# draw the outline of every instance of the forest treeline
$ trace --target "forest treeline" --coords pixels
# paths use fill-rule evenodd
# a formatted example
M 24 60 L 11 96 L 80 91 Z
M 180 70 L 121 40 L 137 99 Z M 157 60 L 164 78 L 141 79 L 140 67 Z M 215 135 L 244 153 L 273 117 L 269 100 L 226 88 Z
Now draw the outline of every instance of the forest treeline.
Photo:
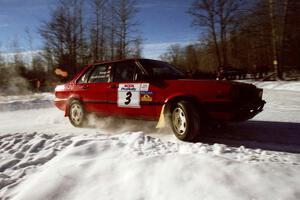
M 137 13 L 137 1 L 133 0 L 92 0 L 86 5 L 83 0 L 60 0 L 59 4 L 56 9 L 52 12 L 52 16 L 50 20 L 42 24 L 39 31 L 45 43 L 44 53 L 48 63 L 52 66 L 56 65 L 71 74 L 77 73 L 81 67 L 89 63 L 100 62 L 104 60 L 123 59 L 129 57 L 139 57 L 141 54 L 141 37 L 138 33 L 137 24 L 135 17 Z
M 106 60 L 122 59 L 130 57 L 141 57 L 142 39 L 138 29 L 138 22 L 135 17 L 138 11 L 136 0 L 58 0 L 58 4 L 51 11 L 49 20 L 42 22 L 38 30 L 44 44 L 43 50 L 33 56 L 31 63 L 26 63 L 23 56 L 17 51 L 11 60 L 7 62 L 4 57 L 0 57 L 0 88 L 2 92 L 6 90 L 15 92 L 25 91 L 26 88 L 35 88 L 40 85 L 46 85 L 51 87 L 51 83 L 68 80 L 89 63 L 100 62 Z M 18 74 L 18 81 L 6 81 L 11 79 L 5 76 L 8 74 Z M 8 86 L 9 82 L 13 83 Z
M 161 56 L 162 59 L 184 68 L 189 71 L 214 72 L 218 71 L 220 67 L 225 68 L 234 69 L 243 73 L 256 73 L 265 74 L 273 72 L 273 79 L 281 79 L 283 72 L 289 72 L 296 69 L 300 70 L 300 1 L 296 0 L 258 0 L 254 1 L 240 0 L 196 0 L 188 11 L 193 19 L 193 25 L 199 28 L 200 35 L 199 42 L 185 46 L 176 45 L 172 45 L 165 54 Z
M 186 11 L 193 21 L 193 25 L 199 34 L 199 40 L 186 46 L 171 45 L 160 58 L 177 66 L 194 75 L 201 74 L 214 78 L 220 70 L 233 69 L 245 74 L 256 73 L 267 75 L 271 74 L 273 79 L 281 79 L 284 72 L 300 69 L 300 1 L 296 0 L 195 0 Z M 58 4 L 50 11 L 50 18 L 46 21 L 41 22 L 38 31 L 43 41 L 44 48 L 34 55 L 29 64 L 17 50 L 17 42 L 15 42 L 16 52 L 9 61 L 0 55 L 0 92 L 7 91 L 19 92 L 25 89 L 40 88 L 41 85 L 48 86 L 59 81 L 67 80 L 88 64 L 96 62 L 142 56 L 143 38 L 139 31 L 139 23 L 143 23 L 142 18 L 138 21 L 136 17 L 139 9 L 137 0 L 58 0 Z M 33 42 L 28 36 L 29 45 Z

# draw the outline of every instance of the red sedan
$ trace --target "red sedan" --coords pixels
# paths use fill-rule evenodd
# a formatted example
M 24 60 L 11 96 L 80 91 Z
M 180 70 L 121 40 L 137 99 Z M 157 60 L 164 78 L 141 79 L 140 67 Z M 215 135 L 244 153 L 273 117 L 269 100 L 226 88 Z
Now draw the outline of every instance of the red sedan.
M 225 81 L 203 80 L 197 80 L 187 79 L 184 73 L 180 71 L 173 66 L 165 62 L 147 59 L 129 59 L 127 60 L 107 62 L 91 65 L 82 70 L 74 79 L 64 85 L 57 86 L 55 90 L 55 105 L 64 112 L 74 126 L 78 127 L 82 126 L 85 122 L 87 114 L 94 113 L 106 116 L 118 116 L 141 119 L 167 121 L 171 126 L 177 138 L 183 140 L 190 141 L 194 139 L 196 135 L 201 133 L 202 129 L 208 121 L 216 120 L 219 121 L 242 121 L 247 120 L 253 117 L 262 110 L 265 103 L 262 99 L 262 95 L 263 91 L 250 84 Z

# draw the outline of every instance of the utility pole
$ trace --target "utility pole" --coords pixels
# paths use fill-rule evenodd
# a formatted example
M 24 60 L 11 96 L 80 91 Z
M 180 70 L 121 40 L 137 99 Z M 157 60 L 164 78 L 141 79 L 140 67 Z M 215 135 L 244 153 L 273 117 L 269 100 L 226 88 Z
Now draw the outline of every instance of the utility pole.
M 275 79 L 278 80 L 279 78 L 279 70 L 278 57 L 277 44 L 278 46 L 277 39 L 277 34 L 275 24 L 275 18 L 274 9 L 275 5 L 274 4 L 274 0 L 269 0 L 269 11 L 271 23 L 271 28 L 272 46 L 273 59 L 274 75 Z

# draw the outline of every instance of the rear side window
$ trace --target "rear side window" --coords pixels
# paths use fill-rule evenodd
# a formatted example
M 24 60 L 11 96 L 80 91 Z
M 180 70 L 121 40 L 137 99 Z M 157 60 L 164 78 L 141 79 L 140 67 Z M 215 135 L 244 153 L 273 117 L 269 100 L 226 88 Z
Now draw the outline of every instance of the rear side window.
M 109 65 L 98 65 L 100 66 L 95 66 L 95 68 L 92 72 L 88 81 L 90 83 L 108 82 L 110 82 L 111 72 L 111 66 Z
M 176 79 L 185 78 L 185 74 L 173 66 L 168 63 L 160 61 L 143 59 L 139 61 L 146 70 L 151 77 L 158 79 Z
M 132 62 L 123 62 L 121 63 L 115 63 L 114 68 L 115 68 L 114 79 L 115 82 L 130 82 L 135 81 L 136 77 L 135 76 L 136 72 L 136 68 L 137 68 L 136 64 Z

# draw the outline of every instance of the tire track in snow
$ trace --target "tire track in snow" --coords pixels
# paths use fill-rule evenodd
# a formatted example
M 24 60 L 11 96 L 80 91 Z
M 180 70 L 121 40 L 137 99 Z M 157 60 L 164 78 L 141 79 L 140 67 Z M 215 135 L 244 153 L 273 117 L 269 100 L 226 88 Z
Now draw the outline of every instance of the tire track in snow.
M 47 134 L 39 133 L 33 132 L 35 133 L 22 133 L 8 134 L 0 135 L 0 196 L 3 196 L 3 194 L 17 185 L 27 176 L 33 173 L 39 169 L 39 167 L 46 163 L 55 157 L 57 154 L 59 152 L 71 144 L 72 144 L 71 136 L 64 137 L 57 134 Z

